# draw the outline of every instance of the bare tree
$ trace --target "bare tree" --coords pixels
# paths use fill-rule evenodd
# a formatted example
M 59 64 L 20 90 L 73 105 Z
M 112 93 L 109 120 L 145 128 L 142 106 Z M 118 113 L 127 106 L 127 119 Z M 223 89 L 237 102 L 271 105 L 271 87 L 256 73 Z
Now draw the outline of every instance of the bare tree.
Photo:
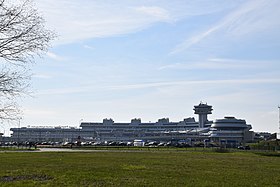
M 15 101 L 16 97 L 22 94 L 28 85 L 28 74 L 26 74 L 27 63 L 34 62 L 34 56 L 39 56 L 43 53 L 46 52 L 49 47 L 49 43 L 54 37 L 54 33 L 51 31 L 45 28 L 44 19 L 40 16 L 38 12 L 34 7 L 32 0 L 17 1 L 13 0 L 0 0 L 0 64 L 1 62 L 0 71 L 0 119 L 12 119 L 16 118 L 19 111 Z
M 0 76 L 0 119 L 16 119 L 20 113 L 17 103 L 15 99 L 23 93 L 26 93 L 26 89 L 29 85 L 29 81 L 27 80 L 31 77 L 30 76 L 26 76 L 23 72 L 13 71 L 6 69 L 1 69 Z

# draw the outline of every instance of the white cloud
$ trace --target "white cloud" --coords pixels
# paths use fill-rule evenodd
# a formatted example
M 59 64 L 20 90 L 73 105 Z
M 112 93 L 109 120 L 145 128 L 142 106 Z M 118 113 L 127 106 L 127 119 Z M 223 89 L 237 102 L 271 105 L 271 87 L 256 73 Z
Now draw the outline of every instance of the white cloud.
M 39 95 L 59 95 L 70 94 L 79 93 L 88 92 L 90 89 L 87 87 L 74 87 L 70 88 L 66 88 L 52 89 L 41 90 L 37 91 L 36 95 L 38 96 Z
M 171 20 L 171 18 L 169 12 L 165 9 L 158 7 L 153 7 L 141 6 L 143 7 L 139 7 L 135 8 L 135 10 L 148 15 L 161 21 L 165 20 L 167 21 Z
M 249 1 L 243 2 L 240 7 L 237 8 L 228 14 L 218 23 L 214 25 L 205 31 L 191 37 L 175 47 L 170 53 L 171 55 L 182 51 L 190 47 L 219 32 L 219 35 L 217 35 L 217 40 L 224 36 L 224 37 L 228 37 L 229 41 L 233 37 L 239 37 L 243 36 L 250 37 L 255 34 L 257 35 L 267 30 L 269 31 L 273 30 L 277 35 L 280 28 L 280 23 L 278 19 L 280 16 L 280 11 L 277 9 L 280 5 L 280 1 L 276 0 L 266 1 L 268 0 L 258 0 L 254 1 Z
M 41 1 L 37 2 L 39 7 L 47 21 L 47 24 L 57 32 L 59 36 L 58 43 L 64 43 L 79 42 L 86 39 L 130 33 L 145 28 L 154 22 L 162 21 L 166 21 L 168 13 L 167 10 L 157 7 L 134 7 L 129 4 L 124 6 L 122 3 L 118 4 L 92 1 L 83 1 L 82 3 L 79 1 L 65 1 L 67 0 L 55 1 L 50 0 L 46 1 Z
M 37 109 L 31 108 L 25 108 L 24 110 L 24 114 L 29 116 L 32 117 L 40 118 L 41 117 L 43 118 L 49 116 L 55 115 L 57 113 L 53 110 L 49 109 L 35 108 Z
M 47 74 L 36 74 L 31 77 L 42 79 L 50 79 L 53 77 L 51 75 Z
M 97 1 L 83 0 L 83 2 L 75 0 L 61 0 L 57 1 L 53 0 L 41 0 L 36 2 L 39 9 L 43 14 L 49 27 L 53 28 L 58 33 L 59 37 L 57 43 L 61 44 L 65 43 L 80 42 L 87 39 L 99 37 L 105 37 L 135 32 L 146 28 L 155 23 L 162 22 L 172 22 L 180 19 L 197 15 L 207 14 L 226 9 L 226 8 L 236 6 L 236 1 L 228 2 L 218 1 L 219 5 L 204 1 L 193 2 L 185 1 L 186 2 L 178 1 L 130 1 L 125 0 L 121 1 Z
M 128 90 L 154 88 L 171 87 L 178 86 L 176 87 L 199 85 L 221 85 L 219 86 L 225 85 L 236 84 L 240 85 L 245 84 L 264 84 L 269 83 L 274 84 L 278 84 L 280 83 L 280 79 L 266 78 L 268 79 L 245 79 L 211 80 L 203 80 L 185 81 L 181 81 L 159 82 L 142 83 L 136 84 L 126 84 L 120 85 L 122 84 L 116 85 L 118 84 L 112 85 L 87 85 L 76 87 L 71 87 L 55 89 L 39 90 L 38 90 L 36 95 L 62 95 L 66 94 L 83 93 L 89 93 L 96 92 L 98 89 L 98 92 L 106 91 L 119 90 Z
M 25 117 L 21 122 L 21 126 L 45 126 L 49 127 L 54 126 L 52 127 L 63 126 L 79 126 L 78 121 L 75 120 L 80 118 L 78 111 L 72 108 L 68 108 L 59 106 L 45 105 L 37 106 L 39 105 L 32 105 L 24 108 L 23 111 Z
M 254 33 L 259 34 L 266 31 L 276 31 L 277 35 L 280 28 L 280 24 L 279 20 L 280 14 L 279 10 L 280 2 L 277 0 L 260 0 L 256 1 L 250 1 L 241 8 L 231 15 L 229 16 L 225 24 L 226 29 L 227 33 L 231 36 L 242 36 L 246 35 L 246 37 L 250 37 L 250 34 Z
M 270 83 L 280 83 L 280 79 L 231 79 L 229 80 L 212 80 L 184 81 L 164 82 L 147 83 L 139 84 L 124 85 L 112 86 L 111 89 L 117 89 L 115 90 L 122 89 L 136 89 L 149 88 L 156 87 L 175 86 L 186 86 L 197 85 L 202 84 L 200 85 L 217 84 L 251 84 Z
M 181 70 L 185 69 L 189 70 L 198 69 L 211 69 L 215 70 L 224 69 L 231 69 L 229 70 L 238 69 L 248 69 L 265 68 L 273 66 L 274 64 L 278 64 L 278 62 L 274 61 L 249 60 L 233 59 L 215 58 L 211 58 L 201 62 L 193 62 L 187 63 L 189 62 L 182 63 L 178 63 L 166 65 L 159 67 L 159 70 L 175 69 L 179 69 Z
M 52 59 L 57 61 L 61 61 L 65 60 L 65 58 L 58 55 L 52 52 L 49 51 L 46 53 L 47 57 L 48 57 Z
M 85 49 L 94 50 L 95 48 L 93 46 L 87 45 L 83 45 L 83 46 Z

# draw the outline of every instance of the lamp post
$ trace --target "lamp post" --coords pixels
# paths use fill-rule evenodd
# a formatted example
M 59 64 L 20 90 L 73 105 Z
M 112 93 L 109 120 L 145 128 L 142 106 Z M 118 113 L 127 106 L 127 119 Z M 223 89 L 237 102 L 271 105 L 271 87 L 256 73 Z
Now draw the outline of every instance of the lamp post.
M 82 119 L 80 119 L 79 122 L 79 128 L 78 126 L 79 130 L 79 137 L 80 135 L 80 130 L 82 129 L 80 129 L 82 121 L 84 120 Z
M 17 144 L 19 148 L 20 133 L 20 120 L 23 118 L 19 117 L 21 118 L 18 118 L 18 139 Z
M 280 106 L 278 105 L 279 118 L 279 122 L 278 133 L 276 135 L 276 139 L 280 139 Z
M 82 139 L 81 134 L 81 124 L 83 120 L 84 119 L 80 119 L 79 124 L 80 125 L 79 128 L 78 140 L 79 141 L 77 142 L 79 147 L 81 144 Z
M 0 132 L 0 147 L 2 144 L 2 140 L 3 140 L 2 136 L 5 135 L 5 129 L 3 123 L 3 122 L 2 120 L 0 125 L 3 129 L 3 133 Z
M 279 111 L 279 131 L 280 131 L 280 106 L 278 105 L 278 111 Z M 280 132 L 279 133 L 280 133 Z

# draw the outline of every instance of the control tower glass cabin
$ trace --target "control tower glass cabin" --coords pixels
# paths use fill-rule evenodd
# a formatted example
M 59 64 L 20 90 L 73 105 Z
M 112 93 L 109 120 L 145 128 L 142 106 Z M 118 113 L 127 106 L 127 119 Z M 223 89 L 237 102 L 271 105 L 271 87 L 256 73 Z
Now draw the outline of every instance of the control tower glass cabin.
M 212 114 L 212 106 L 205 104 L 203 104 L 202 102 L 198 105 L 194 106 L 194 109 L 192 110 L 196 111 L 194 113 L 199 115 L 199 128 L 204 128 L 206 123 L 208 122 L 207 114 L 208 116 L 208 114 Z

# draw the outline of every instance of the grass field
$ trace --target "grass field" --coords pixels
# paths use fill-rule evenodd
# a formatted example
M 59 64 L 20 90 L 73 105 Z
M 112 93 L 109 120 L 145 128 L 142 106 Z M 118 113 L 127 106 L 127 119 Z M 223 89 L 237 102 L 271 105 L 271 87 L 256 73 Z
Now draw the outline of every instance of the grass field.
M 107 152 L 102 152 L 4 152 L 0 152 L 0 186 L 279 186 L 280 182 L 280 157 L 276 155 L 266 156 L 249 152 L 219 153 L 211 152 L 173 151 L 128 152 Z

